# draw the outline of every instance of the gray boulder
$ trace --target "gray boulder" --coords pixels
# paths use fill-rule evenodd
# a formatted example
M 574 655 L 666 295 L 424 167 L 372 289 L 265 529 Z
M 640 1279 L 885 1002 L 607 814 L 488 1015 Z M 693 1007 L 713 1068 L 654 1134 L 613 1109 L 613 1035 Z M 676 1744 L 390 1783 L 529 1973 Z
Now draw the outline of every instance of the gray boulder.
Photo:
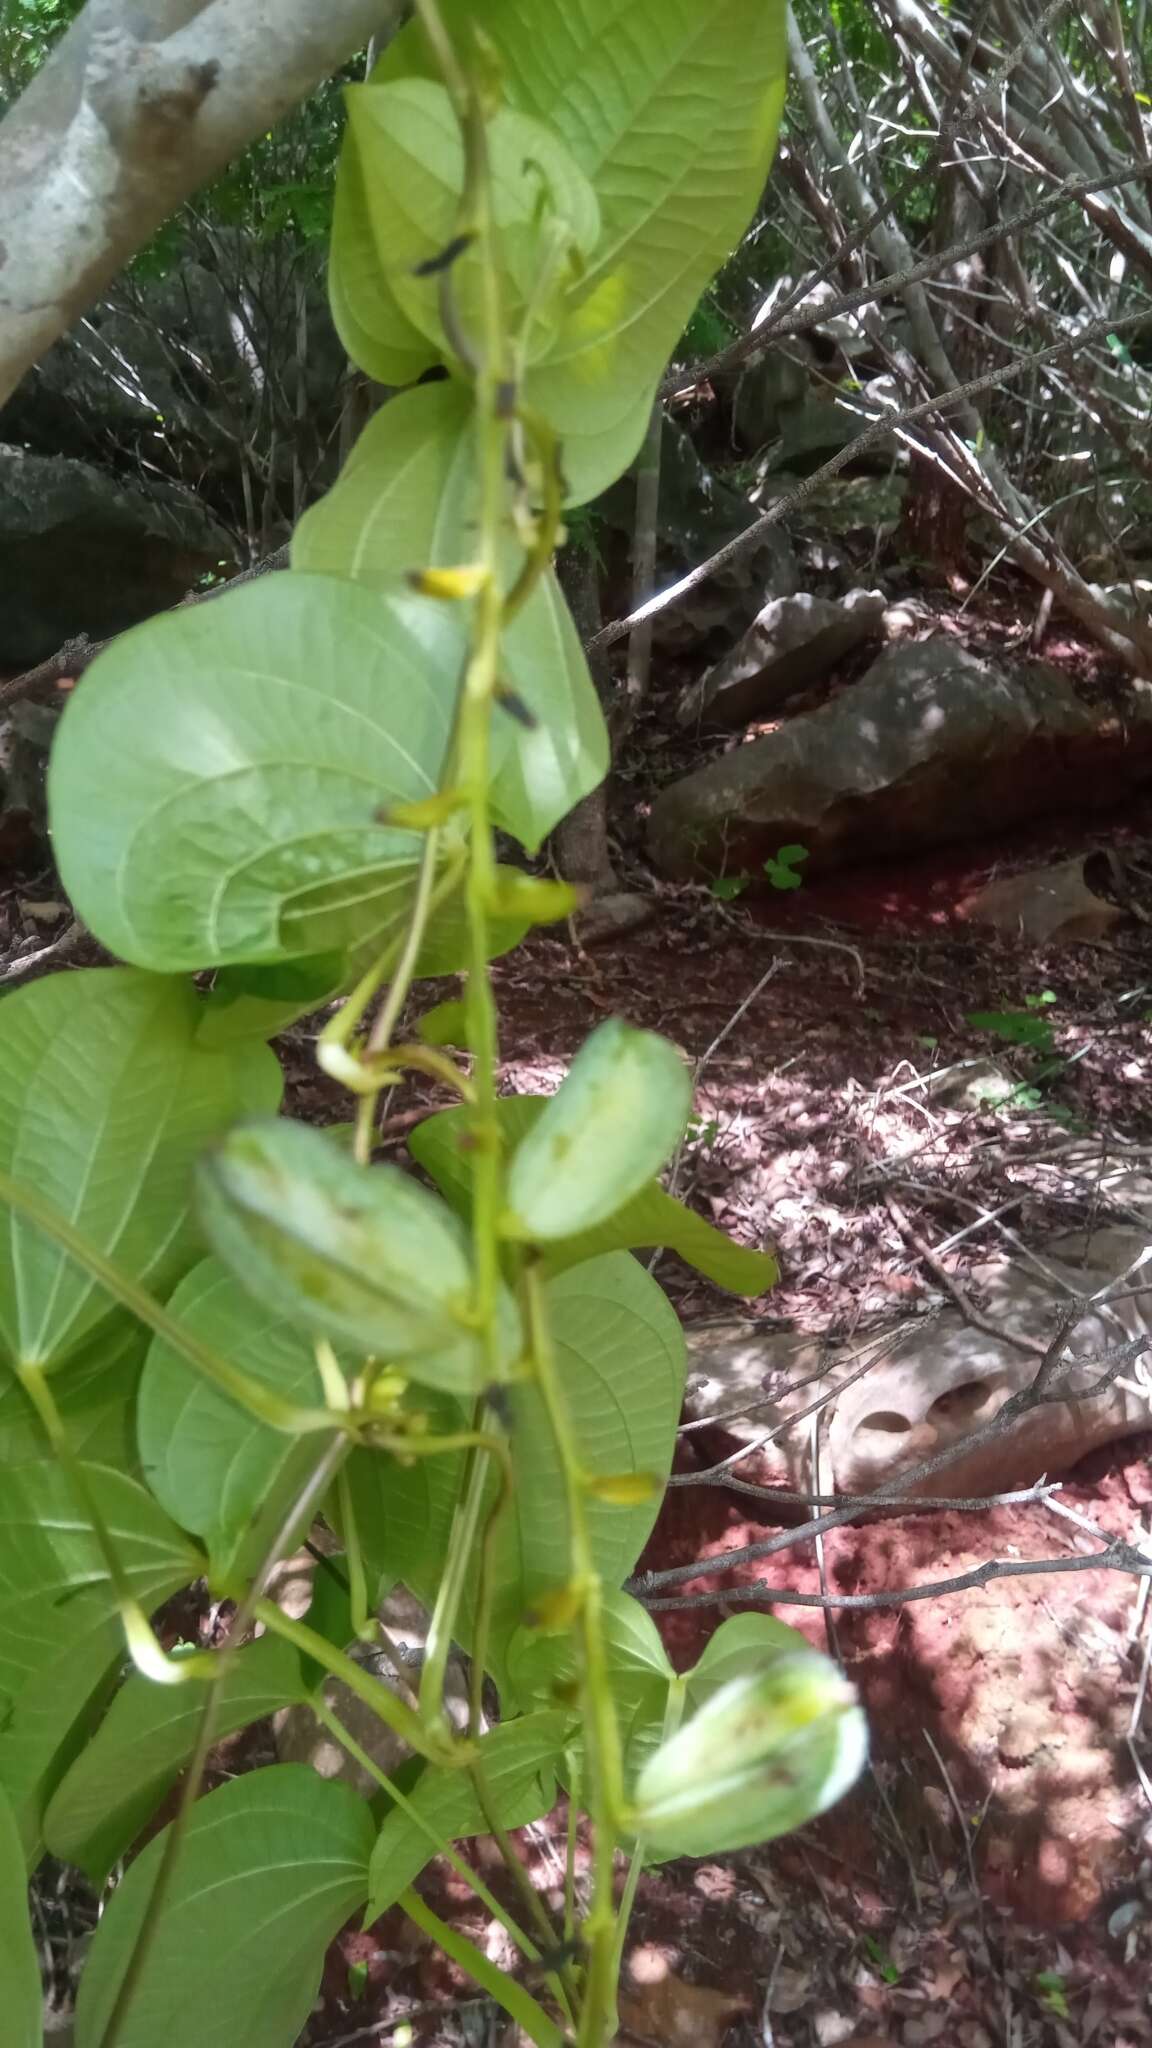
M 652 807 L 648 839 L 655 866 L 673 878 L 704 877 L 758 867 L 784 842 L 801 842 L 809 851 L 809 875 L 854 860 L 877 860 L 910 849 L 958 841 L 1067 806 L 1115 803 L 1118 790 L 1152 774 L 1152 702 L 1134 693 L 1124 723 L 1080 702 L 1062 673 L 1034 662 L 1007 672 L 941 637 L 890 646 L 852 689 L 765 737 L 736 748 L 662 792 Z
M 862 641 L 882 635 L 886 600 L 879 591 L 853 590 L 840 601 L 821 599 L 805 593 L 775 598 L 766 604 L 733 650 L 687 692 L 678 715 L 682 725 L 700 723 L 735 729 L 775 712 L 793 695 L 818 683 Z
M 129 484 L 92 465 L 64 457 L 40 456 L 0 443 L 0 588 L 5 593 L 0 613 L 0 666 L 16 672 L 52 654 L 69 638 L 83 633 L 95 640 L 108 637 L 177 602 L 205 573 L 234 565 L 233 541 L 190 492 L 176 485 L 139 480 Z

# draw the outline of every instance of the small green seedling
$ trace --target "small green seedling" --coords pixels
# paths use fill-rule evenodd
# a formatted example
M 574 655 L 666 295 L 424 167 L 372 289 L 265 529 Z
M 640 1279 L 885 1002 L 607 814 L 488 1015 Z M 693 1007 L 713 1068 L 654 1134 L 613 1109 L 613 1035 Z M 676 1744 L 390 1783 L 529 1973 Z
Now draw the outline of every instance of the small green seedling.
M 1034 1987 L 1044 2008 L 1058 2018 L 1066 2020 L 1070 2017 L 1064 1978 L 1058 1972 L 1046 1971 L 1037 1974 L 1033 1981 Z
M 751 879 L 747 872 L 742 871 L 736 875 L 716 877 L 710 884 L 710 892 L 718 901 L 730 901 L 739 897 L 747 888 Z
M 768 858 L 764 863 L 764 871 L 774 889 L 782 890 L 794 890 L 801 886 L 803 877 L 795 870 L 808 859 L 808 848 L 799 844 L 789 844 L 779 848 L 775 856 Z
M 899 1982 L 901 1973 L 898 1967 L 877 1939 L 870 1935 L 865 1935 L 863 1946 L 876 1972 L 887 1985 L 894 1985 Z

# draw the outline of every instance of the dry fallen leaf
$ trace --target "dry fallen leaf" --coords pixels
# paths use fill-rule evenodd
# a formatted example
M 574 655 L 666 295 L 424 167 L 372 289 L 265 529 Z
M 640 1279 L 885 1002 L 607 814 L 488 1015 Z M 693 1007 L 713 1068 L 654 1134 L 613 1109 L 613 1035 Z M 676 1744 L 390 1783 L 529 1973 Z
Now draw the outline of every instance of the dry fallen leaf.
M 731 2023 L 751 2010 L 746 1997 L 685 1984 L 670 1972 L 657 1981 L 633 1987 L 620 2001 L 620 2023 L 625 2037 L 661 2048 L 719 2048 Z

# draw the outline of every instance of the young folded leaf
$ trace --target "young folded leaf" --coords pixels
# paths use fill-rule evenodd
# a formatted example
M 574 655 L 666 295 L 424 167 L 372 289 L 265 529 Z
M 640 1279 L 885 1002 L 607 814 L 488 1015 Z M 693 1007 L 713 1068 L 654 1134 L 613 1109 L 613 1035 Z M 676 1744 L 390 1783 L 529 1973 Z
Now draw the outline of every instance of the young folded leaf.
M 653 1179 L 610 1217 L 593 1228 L 548 1242 L 544 1256 L 547 1269 L 555 1274 L 612 1251 L 662 1247 L 673 1252 L 720 1287 L 749 1298 L 765 1292 L 778 1281 L 779 1270 L 774 1256 L 738 1244 L 668 1193 Z M 465 1106 L 437 1112 L 416 1127 L 409 1140 L 411 1154 L 459 1215 L 469 1216 L 471 1184 L 465 1145 L 472 1111 Z M 547 1097 L 511 1096 L 501 1098 L 497 1106 L 504 1143 L 511 1152 L 522 1142 L 547 1108 Z
M 396 1808 L 385 1816 L 371 1859 L 368 1917 L 369 1922 L 388 1909 L 435 1854 L 438 1842 L 460 1840 L 488 1832 L 490 1813 L 506 1828 L 521 1826 L 548 1813 L 555 1799 L 555 1768 L 573 1724 L 572 1714 L 550 1709 L 501 1723 L 482 1739 L 480 1754 L 490 1807 L 486 1813 L 469 1773 L 430 1766 L 421 1774 L 406 1808 Z
M 613 1018 L 599 1027 L 580 1049 L 562 1086 L 517 1149 L 510 1164 L 505 1235 L 522 1240 L 548 1242 L 592 1228 L 619 1210 L 669 1158 L 684 1128 L 691 1104 L 691 1080 L 682 1060 L 669 1041 Z
M 310 1328 L 384 1362 L 398 1362 L 414 1381 L 458 1392 L 477 1391 L 489 1373 L 481 1346 L 468 1319 L 472 1281 L 465 1234 L 443 1202 L 392 1166 L 361 1167 L 312 1127 L 269 1118 L 240 1126 L 203 1161 L 198 1177 L 201 1217 L 213 1247 L 257 1298 Z M 501 1320 L 501 1363 L 509 1375 L 519 1349 L 518 1318 L 510 1297 L 503 1298 Z
M 810 1650 L 772 1656 L 759 1672 L 747 1672 L 723 1685 L 647 1762 L 636 1785 L 633 1823 L 637 1836 L 658 1855 L 712 1856 L 763 1842 L 802 1825 L 831 1806 L 853 1784 L 867 1756 L 867 1730 L 853 1689 L 830 1660 Z

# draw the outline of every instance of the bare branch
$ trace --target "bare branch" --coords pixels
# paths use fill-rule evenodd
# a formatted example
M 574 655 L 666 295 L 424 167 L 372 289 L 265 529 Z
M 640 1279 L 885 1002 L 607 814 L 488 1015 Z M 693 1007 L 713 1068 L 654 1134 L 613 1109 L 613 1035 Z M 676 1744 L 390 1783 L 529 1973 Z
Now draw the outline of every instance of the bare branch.
M 606 625 L 589 644 L 591 651 L 609 647 L 627 635 L 635 623 L 682 601 L 699 584 L 758 545 L 768 528 L 777 524 L 878 441 L 896 429 L 947 411 L 958 403 L 1008 383 L 1025 372 L 1074 353 L 1106 335 L 1152 326 L 1152 309 L 1118 319 L 1107 316 L 1085 324 L 1079 333 L 903 410 L 880 414 L 854 439 L 777 501 L 743 532 L 635 612 Z M 1051 563 L 1041 549 L 1020 533 L 1012 534 L 1012 558 L 1060 597 L 1112 652 L 1136 666 L 1141 673 L 1152 673 L 1152 631 L 1098 599 L 1072 570 Z
M 155 0 L 146 12 L 121 0 L 91 0 L 0 126 L 0 404 L 52 342 L 69 328 L 179 204 L 359 49 L 399 10 L 399 0 Z
M 965 1574 L 904 1589 L 887 1589 L 865 1594 L 816 1594 L 761 1583 L 672 1598 L 650 1598 L 641 1584 L 632 1589 L 650 1612 L 684 1611 L 696 1608 L 761 1603 L 854 1611 L 869 1611 L 897 1607 L 983 1587 L 998 1578 L 1109 1569 L 1142 1578 L 1152 1577 L 1152 1558 L 1120 1538 L 1102 1551 L 1084 1555 L 1028 1560 L 989 1560 Z M 717 1560 L 706 1560 L 703 1570 L 698 1566 L 692 1575 L 702 1577 Z

